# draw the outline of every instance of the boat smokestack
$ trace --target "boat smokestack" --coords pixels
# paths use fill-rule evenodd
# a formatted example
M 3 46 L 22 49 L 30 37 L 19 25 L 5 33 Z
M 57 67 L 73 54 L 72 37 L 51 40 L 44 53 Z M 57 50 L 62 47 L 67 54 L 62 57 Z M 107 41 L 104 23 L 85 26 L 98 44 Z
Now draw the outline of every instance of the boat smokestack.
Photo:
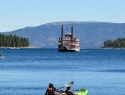
M 71 40 L 73 37 L 73 26 L 72 24 L 71 31 L 71 35 L 72 33 Z
M 63 39 L 63 26 L 62 24 L 61 35 L 61 39 Z

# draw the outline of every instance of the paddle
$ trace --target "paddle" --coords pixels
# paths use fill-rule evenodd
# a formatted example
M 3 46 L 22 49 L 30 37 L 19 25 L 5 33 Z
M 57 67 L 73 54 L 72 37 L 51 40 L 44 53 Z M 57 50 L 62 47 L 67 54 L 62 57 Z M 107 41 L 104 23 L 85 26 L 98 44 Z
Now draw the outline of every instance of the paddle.
M 60 89 L 65 87 L 69 87 L 73 85 L 75 83 L 72 81 L 59 88 Z

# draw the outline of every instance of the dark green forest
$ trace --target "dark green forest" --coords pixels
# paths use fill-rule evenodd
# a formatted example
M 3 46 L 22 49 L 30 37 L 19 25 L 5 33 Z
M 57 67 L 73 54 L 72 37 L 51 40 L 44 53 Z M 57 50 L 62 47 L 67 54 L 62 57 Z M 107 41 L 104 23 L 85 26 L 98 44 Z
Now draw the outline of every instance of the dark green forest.
M 12 34 L 8 35 L 0 34 L 0 47 L 28 47 L 29 46 L 29 42 L 28 38 L 16 36 L 15 33 L 13 36 Z
M 104 41 L 104 45 L 100 48 L 125 48 L 125 38 L 118 38 L 114 40 L 108 40 Z

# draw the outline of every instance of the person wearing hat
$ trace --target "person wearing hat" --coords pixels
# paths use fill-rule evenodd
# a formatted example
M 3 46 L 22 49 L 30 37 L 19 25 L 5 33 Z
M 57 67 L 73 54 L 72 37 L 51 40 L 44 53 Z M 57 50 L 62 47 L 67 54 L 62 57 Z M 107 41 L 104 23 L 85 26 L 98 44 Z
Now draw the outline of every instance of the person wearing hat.
M 68 89 L 66 90 L 65 91 L 66 95 L 74 95 L 74 94 L 70 89 L 71 87 L 70 86 L 66 88 Z
M 45 95 L 58 95 L 54 92 L 56 91 L 57 92 L 60 92 L 54 87 L 52 86 L 54 86 L 53 83 L 49 83 L 49 87 L 47 89 L 45 93 Z

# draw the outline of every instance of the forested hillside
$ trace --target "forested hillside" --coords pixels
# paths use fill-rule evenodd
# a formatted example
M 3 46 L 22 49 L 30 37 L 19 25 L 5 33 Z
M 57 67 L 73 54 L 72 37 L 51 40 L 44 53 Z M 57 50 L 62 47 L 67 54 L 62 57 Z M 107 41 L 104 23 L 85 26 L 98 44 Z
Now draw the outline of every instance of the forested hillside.
M 28 47 L 29 46 L 29 42 L 28 38 L 21 37 L 14 35 L 16 34 L 12 35 L 13 34 L 8 35 L 0 34 L 0 47 Z
M 114 40 L 108 40 L 104 41 L 104 45 L 100 48 L 125 48 L 125 38 L 118 38 Z

